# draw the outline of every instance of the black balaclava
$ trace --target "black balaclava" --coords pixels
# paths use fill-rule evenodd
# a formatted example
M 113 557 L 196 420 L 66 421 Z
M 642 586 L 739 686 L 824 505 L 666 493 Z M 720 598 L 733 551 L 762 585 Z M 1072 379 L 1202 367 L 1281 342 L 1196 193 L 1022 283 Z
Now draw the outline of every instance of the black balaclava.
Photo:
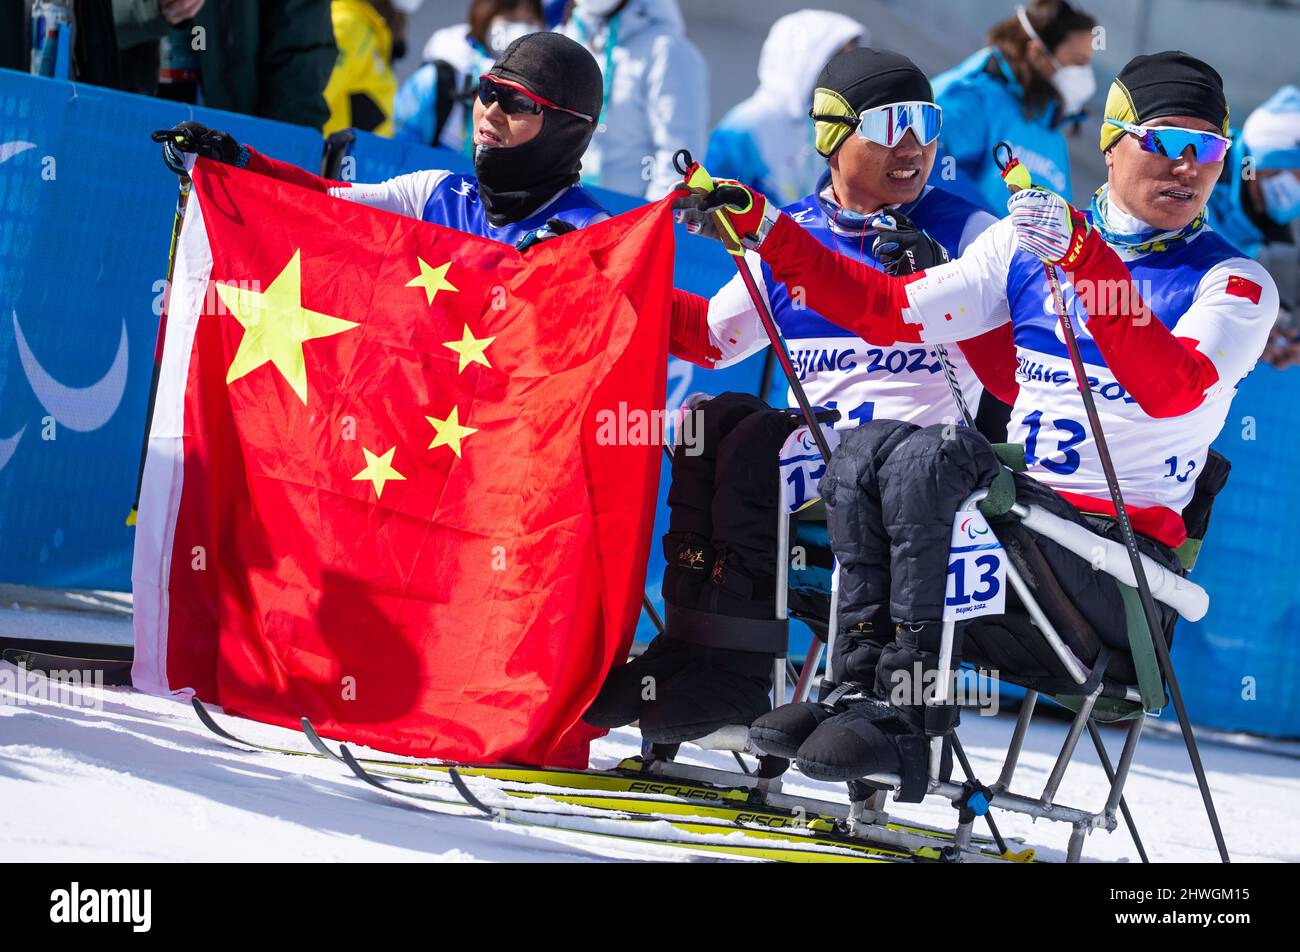
M 535 138 L 519 146 L 475 148 L 474 163 L 481 198 L 491 224 L 497 227 L 528 218 L 563 188 L 578 182 L 582 158 L 595 131 L 595 122 L 555 109 L 543 108 L 543 125 Z M 603 79 L 598 63 L 584 46 L 556 32 L 537 32 L 513 41 L 488 74 L 521 86 L 560 107 L 597 118 L 603 99 Z
M 814 119 L 817 151 L 828 159 L 856 127 L 860 112 L 879 106 L 912 101 L 934 102 L 931 83 L 922 70 L 906 56 L 895 52 L 864 47 L 857 47 L 837 54 L 825 66 L 818 77 L 810 116 Z

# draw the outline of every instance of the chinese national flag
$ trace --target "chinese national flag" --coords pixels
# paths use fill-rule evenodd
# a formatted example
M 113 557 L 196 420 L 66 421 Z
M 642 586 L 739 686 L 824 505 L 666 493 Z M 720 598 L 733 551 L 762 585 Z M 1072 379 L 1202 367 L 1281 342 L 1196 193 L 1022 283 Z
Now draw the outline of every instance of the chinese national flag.
M 1261 286 L 1257 283 L 1239 275 L 1230 275 L 1225 288 L 1227 294 L 1248 299 L 1253 303 L 1259 304 L 1262 291 Z
M 671 214 L 664 201 L 542 244 L 528 252 L 199 159 L 176 259 L 141 501 L 134 569 L 137 687 L 157 693 L 193 692 L 233 713 L 294 728 L 307 715 L 324 734 L 404 754 L 469 761 L 585 766 L 592 730 L 579 721 L 611 666 L 625 658 L 640 607 L 660 466 L 659 444 L 610 444 L 608 414 L 650 413 L 663 408 L 673 251 Z

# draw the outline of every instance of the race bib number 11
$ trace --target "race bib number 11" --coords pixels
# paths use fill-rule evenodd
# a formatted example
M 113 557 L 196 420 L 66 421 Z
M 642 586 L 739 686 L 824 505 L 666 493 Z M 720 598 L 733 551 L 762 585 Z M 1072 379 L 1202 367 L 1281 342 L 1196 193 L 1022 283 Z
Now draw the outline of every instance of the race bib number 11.
M 1006 571 L 1006 553 L 980 511 L 956 512 L 952 530 L 943 621 L 963 621 L 982 616 L 1003 614 L 1005 609 Z

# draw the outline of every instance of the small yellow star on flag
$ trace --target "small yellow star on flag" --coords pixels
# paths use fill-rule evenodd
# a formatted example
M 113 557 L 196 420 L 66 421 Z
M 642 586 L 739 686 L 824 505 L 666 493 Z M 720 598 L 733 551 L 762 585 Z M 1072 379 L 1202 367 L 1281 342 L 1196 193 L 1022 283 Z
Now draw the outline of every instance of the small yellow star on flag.
M 367 449 L 362 448 L 367 464 L 364 470 L 351 478 L 355 481 L 366 480 L 372 482 L 377 498 L 381 498 L 383 489 L 387 481 L 394 480 L 403 481 L 407 478 L 393 468 L 392 461 L 396 448 L 395 446 L 379 457 Z
M 455 292 L 460 291 L 447 280 L 447 273 L 451 265 L 450 261 L 435 268 L 431 266 L 421 258 L 417 257 L 420 270 L 420 275 L 407 282 L 406 287 L 419 287 L 424 289 L 428 304 L 432 304 L 438 292 L 444 290 Z
M 461 440 L 476 432 L 478 428 L 471 428 L 460 425 L 458 417 L 458 407 L 454 406 L 445 420 L 441 420 L 431 416 L 425 418 L 435 427 L 436 434 L 428 449 L 433 449 L 442 445 L 447 445 L 454 451 L 458 458 L 461 457 Z
M 225 380 L 229 384 L 267 363 L 272 363 L 306 406 L 307 400 L 307 381 L 303 348 L 304 341 L 328 337 L 356 327 L 356 323 L 302 308 L 300 248 L 293 255 L 282 271 L 263 292 L 243 288 L 233 285 L 216 284 L 216 291 L 225 307 L 246 329 Z
M 485 350 L 494 341 L 496 337 L 475 338 L 469 327 L 465 324 L 461 341 L 447 341 L 442 345 L 457 353 L 459 357 L 458 373 L 462 372 L 471 363 L 478 363 L 491 368 L 491 365 L 485 356 Z

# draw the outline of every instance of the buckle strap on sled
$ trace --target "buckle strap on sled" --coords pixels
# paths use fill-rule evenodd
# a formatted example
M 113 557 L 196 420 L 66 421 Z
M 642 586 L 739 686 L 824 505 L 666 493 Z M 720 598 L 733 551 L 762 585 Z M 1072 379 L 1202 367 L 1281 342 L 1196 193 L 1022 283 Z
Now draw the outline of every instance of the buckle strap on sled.
M 665 619 L 668 636 L 674 640 L 709 647 L 784 656 L 788 643 L 788 621 L 781 619 L 755 619 L 710 613 L 666 603 Z

